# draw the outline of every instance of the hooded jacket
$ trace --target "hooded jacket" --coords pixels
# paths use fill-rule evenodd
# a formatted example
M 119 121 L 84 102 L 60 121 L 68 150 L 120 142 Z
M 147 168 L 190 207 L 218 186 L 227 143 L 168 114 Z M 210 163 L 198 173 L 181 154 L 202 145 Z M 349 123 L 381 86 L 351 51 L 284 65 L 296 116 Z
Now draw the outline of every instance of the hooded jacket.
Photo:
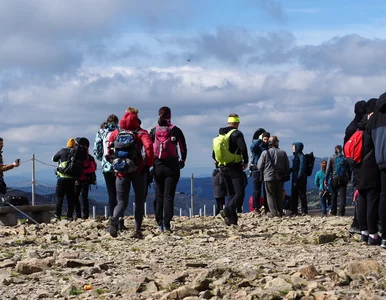
M 354 110 L 355 116 L 354 118 L 347 127 L 345 131 L 344 141 L 343 143 L 343 147 L 353 134 L 354 134 L 358 127 L 358 121 L 359 123 L 366 114 L 367 106 L 367 105 L 366 101 L 362 100 L 357 102 L 356 102 Z
M 307 165 L 305 156 L 302 151 L 304 147 L 303 143 L 299 142 L 292 143 L 295 147 L 295 152 L 292 154 L 294 155 L 292 165 L 292 181 L 294 181 L 298 179 L 299 178 L 305 178 L 307 177 L 306 173 L 306 169 Z
M 154 157 L 153 144 L 149 134 L 147 130 L 141 128 L 139 124 L 139 120 L 137 114 L 130 112 L 126 112 L 122 118 L 120 122 L 120 128 L 124 130 L 135 131 L 137 132 L 136 137 L 137 144 L 139 152 L 142 153 L 142 148 L 144 148 L 145 154 L 145 158 L 141 157 L 139 165 L 136 171 L 136 173 L 142 172 L 145 166 L 152 167 L 154 163 Z M 120 130 L 116 128 L 111 134 L 109 138 L 109 145 L 108 149 L 110 149 L 110 145 L 114 142 L 118 135 Z M 118 173 L 118 176 L 121 177 L 125 176 L 124 174 Z M 110 155 L 110 153 L 107 154 Z
M 367 131 L 371 136 L 374 144 L 375 154 L 375 159 L 379 169 L 386 169 L 386 93 L 383 93 L 376 102 L 375 109 L 374 107 L 374 112 L 369 121 Z
M 118 125 L 114 123 L 105 123 L 102 127 L 96 134 L 95 140 L 94 143 L 94 148 L 93 152 L 96 159 L 102 162 L 101 165 L 102 173 L 113 172 L 114 172 L 112 166 L 112 165 L 109 160 L 106 159 L 106 155 L 108 154 L 108 147 L 107 147 L 110 135 L 113 132 L 117 129 L 119 129 Z M 98 148 L 97 146 L 100 142 L 103 146 L 103 152 L 102 156 L 99 156 L 98 152 Z

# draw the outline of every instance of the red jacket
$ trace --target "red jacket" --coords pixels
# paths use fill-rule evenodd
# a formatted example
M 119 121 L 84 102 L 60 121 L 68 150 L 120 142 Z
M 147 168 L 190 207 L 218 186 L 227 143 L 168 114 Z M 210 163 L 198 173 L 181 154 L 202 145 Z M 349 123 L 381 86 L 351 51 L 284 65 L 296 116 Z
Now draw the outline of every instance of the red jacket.
M 146 160 L 146 166 L 152 167 L 154 163 L 154 155 L 153 144 L 149 134 L 147 130 L 143 129 L 139 126 L 139 122 L 138 117 L 136 114 L 129 112 L 124 115 L 120 122 L 120 128 L 124 130 L 130 130 L 132 131 L 137 130 L 137 136 L 136 134 L 138 149 L 141 154 L 143 147 L 145 151 L 145 158 L 142 157 L 139 165 L 136 171 L 138 174 L 142 171 L 145 165 Z M 110 146 L 115 140 L 119 132 L 119 129 L 116 129 L 110 134 L 108 146 Z M 119 172 L 117 176 L 122 176 Z M 110 149 L 110 147 L 107 148 Z

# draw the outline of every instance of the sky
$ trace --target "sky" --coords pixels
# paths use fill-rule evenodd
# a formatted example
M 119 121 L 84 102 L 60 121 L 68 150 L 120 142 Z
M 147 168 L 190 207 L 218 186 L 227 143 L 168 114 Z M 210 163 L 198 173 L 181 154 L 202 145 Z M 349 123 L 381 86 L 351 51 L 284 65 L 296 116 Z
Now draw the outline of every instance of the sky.
M 385 91 L 386 67 L 386 2 L 379 0 L 369 2 L 352 0 L 331 1 L 293 0 L 289 1 L 265 0 L 165 0 L 70 0 L 66 1 L 46 0 L 16 0 L 0 2 L 0 88 L 1 136 L 4 140 L 3 158 L 6 164 L 20 157 L 23 165 L 5 175 L 30 175 L 32 154 L 37 160 L 35 166 L 37 174 L 50 172 L 54 178 L 52 156 L 65 145 L 69 138 L 84 136 L 93 142 L 100 125 L 112 113 L 121 118 L 128 106 L 138 108 L 143 128 L 150 129 L 156 125 L 159 107 L 168 106 L 172 109 L 172 123 L 181 128 L 187 140 L 188 156 L 182 176 L 210 176 L 213 165 L 212 156 L 212 142 L 220 127 L 226 126 L 228 114 L 237 113 L 241 118 L 240 128 L 249 147 L 255 129 L 262 127 L 280 139 L 280 148 L 291 154 L 291 143 L 300 141 L 305 144 L 304 152 L 312 152 L 319 157 L 327 157 L 333 153 L 335 145 L 342 143 L 345 129 L 354 116 L 354 102 L 378 97 Z

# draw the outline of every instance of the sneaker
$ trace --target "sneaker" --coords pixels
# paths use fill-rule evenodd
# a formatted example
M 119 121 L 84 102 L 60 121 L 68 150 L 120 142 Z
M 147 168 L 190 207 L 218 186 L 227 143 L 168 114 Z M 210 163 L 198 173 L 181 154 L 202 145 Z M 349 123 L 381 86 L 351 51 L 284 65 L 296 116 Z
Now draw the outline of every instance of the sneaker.
M 361 232 L 359 228 L 355 227 L 350 227 L 349 229 L 349 233 L 352 234 L 361 234 Z
M 360 242 L 367 244 L 369 241 L 369 236 L 364 234 L 361 234 Z
M 143 235 L 141 231 L 140 230 L 136 230 L 132 236 L 132 238 L 141 239 L 143 239 Z
M 378 237 L 374 239 L 369 236 L 368 243 L 368 245 L 379 245 L 377 246 L 381 245 L 381 240 L 380 236 L 376 236 Z
M 224 220 L 225 224 L 228 226 L 232 225 L 231 224 L 231 221 L 230 220 L 226 214 L 227 213 L 223 210 L 221 210 L 219 214 L 219 217 Z
M 386 240 L 384 239 L 382 239 L 380 247 L 381 246 L 382 248 L 386 248 Z
M 159 225 L 158 227 L 158 231 L 159 233 L 163 233 L 164 232 L 164 228 L 163 225 Z

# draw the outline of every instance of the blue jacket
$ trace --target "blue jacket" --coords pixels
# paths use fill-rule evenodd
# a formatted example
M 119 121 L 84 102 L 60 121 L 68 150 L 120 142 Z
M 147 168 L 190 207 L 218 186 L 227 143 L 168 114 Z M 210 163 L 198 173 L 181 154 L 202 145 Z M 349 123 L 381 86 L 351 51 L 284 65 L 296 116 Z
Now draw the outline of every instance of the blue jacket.
M 306 160 L 305 156 L 302 151 L 304 147 L 303 143 L 299 142 L 292 143 L 295 147 L 295 152 L 293 153 L 294 157 L 293 156 L 292 171 L 292 181 L 294 181 L 298 179 L 299 178 L 303 178 L 307 177 L 306 172 Z
M 252 155 L 252 164 L 257 165 L 259 159 L 263 151 L 268 149 L 268 143 L 262 143 L 264 142 L 260 139 L 254 139 L 252 142 L 251 146 L 250 144 L 250 148 Z
M 324 183 L 326 175 L 326 172 L 322 170 L 320 170 L 316 173 L 314 182 L 317 187 L 318 187 L 319 191 L 321 191 L 325 189 Z M 329 180 L 329 184 L 327 190 L 328 191 L 330 191 L 330 184 L 331 182 Z

